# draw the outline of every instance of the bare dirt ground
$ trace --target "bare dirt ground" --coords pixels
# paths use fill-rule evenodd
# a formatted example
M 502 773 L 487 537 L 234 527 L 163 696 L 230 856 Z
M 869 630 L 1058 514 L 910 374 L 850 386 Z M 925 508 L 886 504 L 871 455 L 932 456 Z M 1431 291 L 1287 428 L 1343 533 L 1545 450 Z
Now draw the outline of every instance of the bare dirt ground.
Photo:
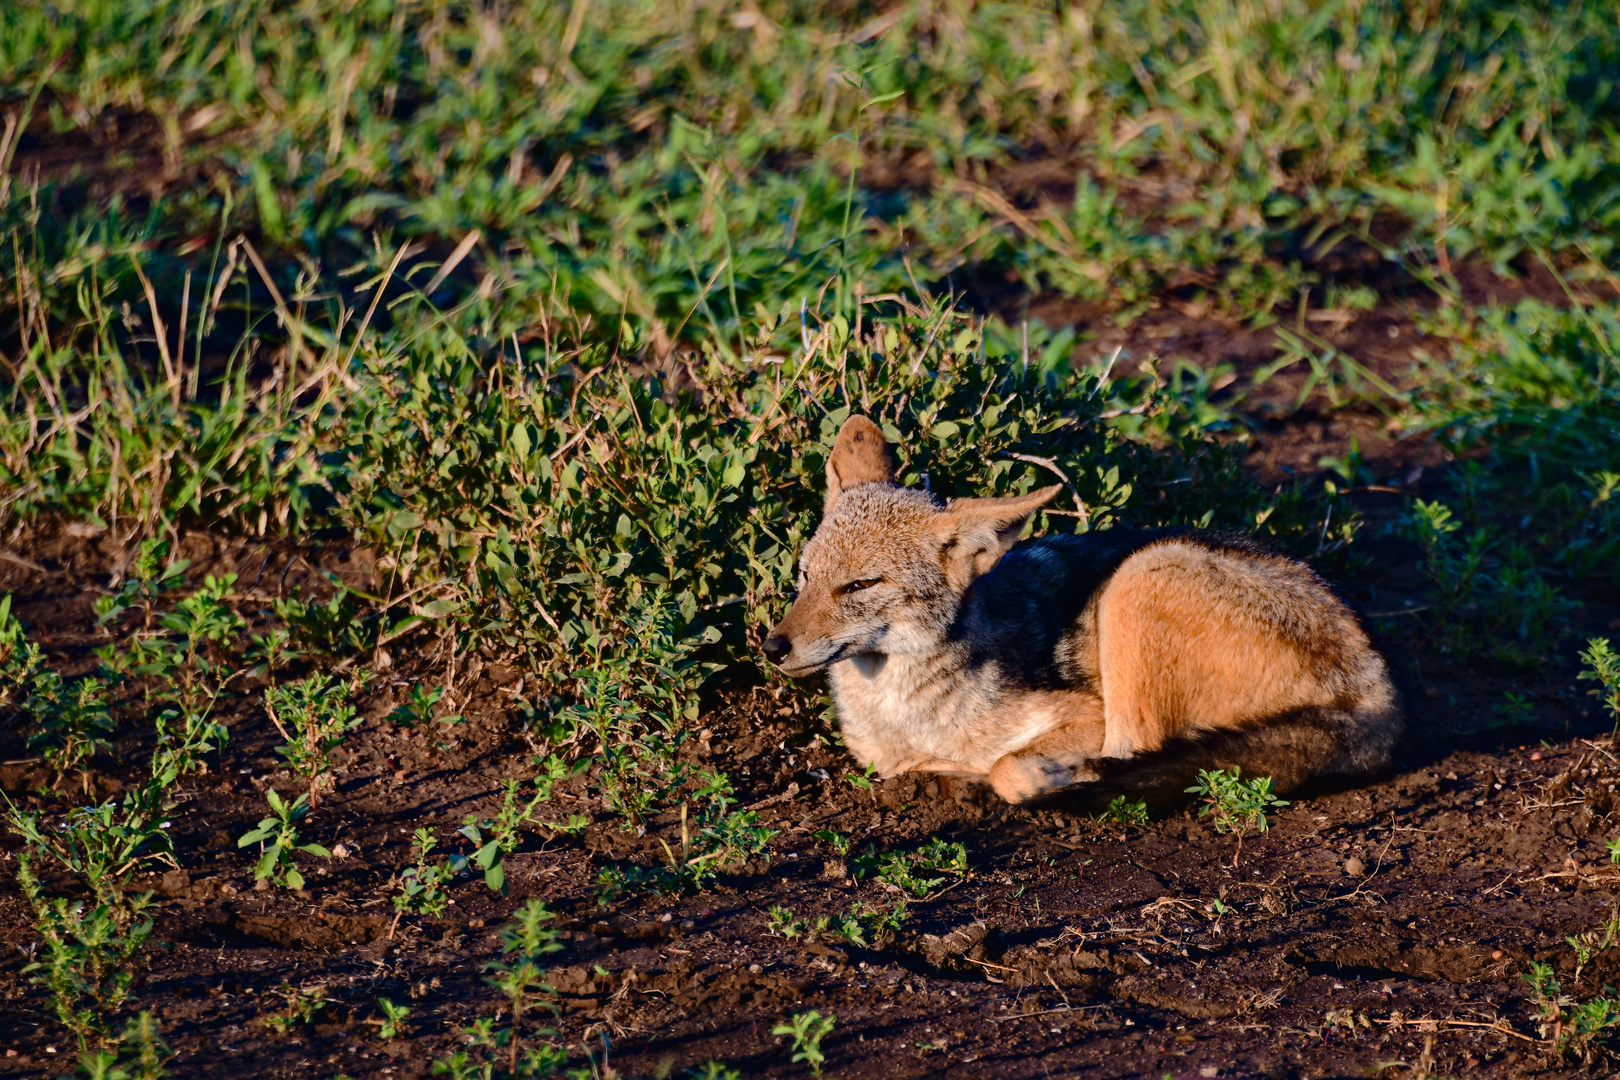
M 492 812 L 502 778 L 533 773 L 509 704 L 522 673 L 473 660 L 458 684 L 469 723 L 446 732 L 403 729 L 383 719 L 415 680 L 408 656 L 376 674 L 311 837 L 346 854 L 316 868 L 304 893 L 254 889 L 254 855 L 235 842 L 262 815 L 264 788 L 293 786 L 271 750 L 279 740 L 251 691 L 240 698 L 229 747 L 187 785 L 172 827 L 179 866 L 147 882 L 162 900 L 139 999 L 159 1014 L 180 1077 L 418 1077 L 463 1043 L 462 1025 L 497 1008 L 481 967 L 499 954 L 495 931 L 518 900 L 535 895 L 561 915 L 563 950 L 552 957 L 559 1039 L 625 1077 L 669 1076 L 716 1058 L 750 1076 L 806 1076 L 772 1026 L 811 1007 L 838 1019 L 824 1045 L 828 1075 L 846 1079 L 904 1077 L 1280 1077 L 1609 1075 L 1606 1064 L 1556 1056 L 1539 1036 L 1522 976 L 1533 960 L 1553 964 L 1567 992 L 1586 999 L 1620 978 L 1620 954 L 1605 951 L 1578 973 L 1567 937 L 1602 925 L 1620 887 L 1605 846 L 1619 802 L 1620 758 L 1571 659 L 1528 673 L 1455 663 L 1434 651 L 1409 613 L 1424 603 L 1416 549 L 1383 528 L 1403 504 L 1398 492 L 1356 494 L 1368 526 L 1336 584 L 1369 618 L 1410 692 L 1411 731 L 1391 775 L 1352 790 L 1300 794 L 1241 849 L 1186 811 L 1137 827 L 1100 824 L 1082 815 L 1009 809 L 984 789 L 927 778 L 849 784 L 852 763 L 821 724 L 821 686 L 773 687 L 736 679 L 707 694 L 699 734 L 682 751 L 731 774 L 741 803 L 777 831 L 770 855 L 698 895 L 630 897 L 602 908 L 592 881 L 608 862 L 658 864 L 679 823 L 668 813 L 639 836 L 601 813 L 581 838 L 532 836 L 508 862 L 509 899 L 467 879 L 444 919 L 406 917 L 390 938 L 392 877 L 410 858 L 410 831 L 427 824 L 448 838 L 468 815 Z M 131 556 L 107 537 L 48 524 L 6 539 L 0 587 L 60 671 L 89 670 L 101 640 L 90 604 Z M 967 846 L 970 875 L 909 905 L 910 919 L 894 938 L 872 948 L 772 935 L 765 913 L 777 904 L 807 918 L 895 900 L 893 887 L 852 872 L 813 832 L 828 827 L 880 852 L 913 849 L 934 836 Z M 32 954 L 30 915 L 12 880 L 15 848 L 0 855 L 0 1077 L 68 1073 L 75 1051 L 48 1016 L 44 992 L 19 974 Z M 191 575 L 237 571 L 246 617 L 263 621 L 272 596 L 326 589 L 318 569 L 363 587 L 372 573 L 366 552 L 197 534 L 182 538 Z M 1438 448 L 1392 439 L 1370 409 L 1264 425 L 1250 461 L 1260 479 L 1345 451 L 1353 434 L 1379 477 L 1421 491 L 1446 464 Z M 53 778 L 9 731 L 0 746 L 0 787 L 24 807 Z M 327 1004 L 311 1028 L 276 1036 L 261 1021 L 283 1007 L 282 986 L 320 987 Z M 132 734 L 82 780 L 100 798 L 117 793 L 148 747 Z M 1217 331 L 1175 311 L 1123 331 L 1145 342 Z M 1580 595 L 1583 637 L 1620 626 L 1620 594 Z M 1375 310 L 1342 330 L 1393 343 L 1412 326 Z M 412 1007 L 403 1039 L 378 1038 L 379 995 Z M 1532 703 L 1534 721 L 1507 727 L 1495 707 L 1510 689 Z M 559 787 L 559 816 L 592 810 L 579 777 Z

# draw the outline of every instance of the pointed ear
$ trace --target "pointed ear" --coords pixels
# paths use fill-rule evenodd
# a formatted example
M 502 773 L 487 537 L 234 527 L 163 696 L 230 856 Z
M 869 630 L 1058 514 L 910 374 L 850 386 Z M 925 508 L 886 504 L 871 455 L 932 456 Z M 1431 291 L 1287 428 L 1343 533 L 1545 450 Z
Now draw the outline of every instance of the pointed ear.
M 941 561 L 948 583 L 958 591 L 963 591 L 978 577 L 990 571 L 1017 540 L 1030 516 L 1059 492 L 1062 486 L 1054 485 L 1020 496 L 989 498 L 966 498 L 952 500 L 938 518 L 935 528 L 941 542 Z
M 895 473 L 884 436 L 878 425 L 866 417 L 852 415 L 842 427 L 826 466 L 827 486 L 827 508 L 831 507 L 844 491 L 868 483 L 893 483 Z

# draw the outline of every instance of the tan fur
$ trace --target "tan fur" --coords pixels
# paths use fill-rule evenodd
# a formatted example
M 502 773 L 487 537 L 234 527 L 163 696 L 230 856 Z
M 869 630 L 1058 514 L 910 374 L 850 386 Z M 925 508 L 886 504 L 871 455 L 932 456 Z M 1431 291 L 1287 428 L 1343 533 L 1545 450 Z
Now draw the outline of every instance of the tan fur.
M 829 458 L 826 514 L 800 559 L 799 597 L 766 642 L 767 654 L 792 676 L 828 669 L 847 748 L 885 776 L 916 770 L 980 776 L 1008 801 L 1025 801 L 1078 785 L 1168 790 L 1198 768 L 1240 764 L 1247 775 L 1271 775 L 1284 790 L 1315 776 L 1357 776 L 1384 766 L 1402 722 L 1383 661 L 1348 608 L 1303 564 L 1235 539 L 1191 532 L 1118 530 L 1016 544 L 1030 516 L 1060 490 L 1054 486 L 1011 498 L 953 500 L 942 507 L 928 494 L 898 487 L 880 428 L 863 417 L 847 421 Z

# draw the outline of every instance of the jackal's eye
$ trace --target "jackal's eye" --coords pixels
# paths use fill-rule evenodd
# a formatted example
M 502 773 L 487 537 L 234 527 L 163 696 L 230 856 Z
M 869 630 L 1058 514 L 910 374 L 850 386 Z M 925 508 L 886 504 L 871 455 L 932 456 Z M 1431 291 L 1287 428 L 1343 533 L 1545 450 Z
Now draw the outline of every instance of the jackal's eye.
M 842 596 L 867 589 L 881 583 L 883 579 L 879 577 L 865 579 L 860 579 L 847 583 L 838 589 L 838 595 Z

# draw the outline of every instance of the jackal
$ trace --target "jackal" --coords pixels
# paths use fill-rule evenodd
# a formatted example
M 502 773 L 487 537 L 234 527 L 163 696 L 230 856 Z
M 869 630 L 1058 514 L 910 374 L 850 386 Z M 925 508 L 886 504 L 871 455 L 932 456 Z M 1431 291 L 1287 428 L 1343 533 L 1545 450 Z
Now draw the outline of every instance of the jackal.
M 1006 801 L 1019 802 L 1086 785 L 1070 795 L 1133 791 L 1160 800 L 1175 795 L 1205 767 L 1241 766 L 1244 776 L 1269 775 L 1283 792 L 1313 777 L 1350 779 L 1385 767 L 1402 726 L 1400 703 L 1383 660 L 1350 609 L 1307 566 L 1241 538 L 1191 530 L 1114 529 L 1016 543 L 1029 517 L 1060 490 L 1058 485 L 1006 498 L 957 498 L 941 504 L 927 492 L 898 486 L 883 434 L 871 420 L 854 416 L 844 424 L 828 462 L 824 519 L 802 553 L 795 603 L 763 643 L 766 656 L 792 677 L 828 670 L 846 747 L 885 777 L 916 770 L 984 777 Z

